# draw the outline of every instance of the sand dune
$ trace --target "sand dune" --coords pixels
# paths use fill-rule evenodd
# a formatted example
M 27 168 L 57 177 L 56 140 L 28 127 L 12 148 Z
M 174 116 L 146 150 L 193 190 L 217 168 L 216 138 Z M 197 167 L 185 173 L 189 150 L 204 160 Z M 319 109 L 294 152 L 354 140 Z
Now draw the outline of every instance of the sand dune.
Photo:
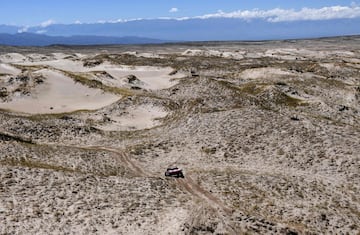
M 160 118 L 164 118 L 168 113 L 158 107 L 150 105 L 142 105 L 140 106 L 127 108 L 119 115 L 106 115 L 110 120 L 97 127 L 100 129 L 110 131 L 117 131 L 134 130 L 145 129 L 153 127 L 160 124 L 160 122 L 155 120 Z
M 50 70 L 41 70 L 36 73 L 42 74 L 46 78 L 45 82 L 34 89 L 30 95 L 15 97 L 12 101 L 0 103 L 0 108 L 13 111 L 33 114 L 54 113 L 72 112 L 78 110 L 91 110 L 98 109 L 116 101 L 121 97 L 111 94 L 107 94 L 99 89 L 92 89 L 75 82 L 73 80 L 58 72 Z
M 21 71 L 21 70 L 14 67 L 8 64 L 0 64 L 0 74 L 5 74 L 16 75 L 20 73 Z
M 112 75 L 115 79 L 119 81 L 123 80 L 129 75 L 135 75 L 138 79 L 144 83 L 143 89 L 147 89 L 156 90 L 169 88 L 177 83 L 175 79 L 183 77 L 186 75 L 180 72 L 173 75 L 169 75 L 173 70 L 172 68 L 166 67 L 141 66 L 137 66 L 115 65 L 105 62 L 99 65 L 92 67 L 85 67 L 82 61 L 69 59 L 64 59 L 64 56 L 57 56 L 60 58 L 54 58 L 54 59 L 42 61 L 24 62 L 19 63 L 16 56 L 12 62 L 10 58 L 13 55 L 10 55 L 8 61 L 21 65 L 26 66 L 49 66 L 56 69 L 61 70 L 79 73 L 86 73 L 100 71 L 104 71 Z
M 184 74 L 178 73 L 174 75 L 168 75 L 174 69 L 167 67 L 135 66 L 115 65 L 105 62 L 93 67 L 85 67 L 81 58 L 86 56 L 79 54 L 68 55 L 64 53 L 52 53 L 52 56 L 37 54 L 30 54 L 26 56 L 16 53 L 9 53 L 0 56 L 0 60 L 4 62 L 0 64 L 0 73 L 17 76 L 22 71 L 13 66 L 38 68 L 33 73 L 43 75 L 46 79 L 45 83 L 37 86 L 31 89 L 31 93 L 24 95 L 16 93 L 11 101 L 0 103 L 0 108 L 13 111 L 33 114 L 70 112 L 78 110 L 92 110 L 101 108 L 110 104 L 122 97 L 108 93 L 98 89 L 93 89 L 75 82 L 63 73 L 69 72 L 79 74 L 87 77 L 91 74 L 90 78 L 99 81 L 104 84 L 120 88 L 130 88 L 135 85 L 141 89 L 154 90 L 165 89 L 177 84 L 176 79 L 184 76 Z M 135 84 L 130 84 L 127 78 L 129 75 L 135 76 L 139 82 Z M 104 78 L 96 73 L 107 73 L 109 76 Z M 135 124 L 146 128 L 148 124 Z M 134 115 L 140 115 L 137 110 Z

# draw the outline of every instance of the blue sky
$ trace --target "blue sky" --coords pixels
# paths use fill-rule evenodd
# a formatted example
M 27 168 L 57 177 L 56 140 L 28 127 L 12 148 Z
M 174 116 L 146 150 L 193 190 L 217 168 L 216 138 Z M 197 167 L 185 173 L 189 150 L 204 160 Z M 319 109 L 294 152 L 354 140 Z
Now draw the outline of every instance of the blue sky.
M 0 24 L 30 26 L 39 25 L 44 22 L 52 23 L 54 22 L 67 24 L 77 22 L 88 23 L 102 21 L 108 21 L 120 19 L 147 18 L 170 17 L 189 17 L 200 16 L 208 14 L 213 14 L 219 11 L 228 12 L 240 11 L 257 9 L 262 10 L 269 10 L 277 8 L 298 11 L 304 8 L 313 8 L 318 9 L 331 6 L 349 6 L 360 5 L 360 1 L 336 0 L 235 0 L 132 0 L 128 1 L 114 0 L 63 0 L 59 1 L 43 0 L 4 0 L 0 5 Z

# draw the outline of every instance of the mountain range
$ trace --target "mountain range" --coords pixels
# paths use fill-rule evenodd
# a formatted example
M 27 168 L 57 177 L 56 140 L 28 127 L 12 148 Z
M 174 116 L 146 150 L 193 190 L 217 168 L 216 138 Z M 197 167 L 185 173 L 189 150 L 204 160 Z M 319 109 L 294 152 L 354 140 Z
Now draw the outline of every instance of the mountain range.
M 163 43 L 167 41 L 148 38 L 131 36 L 123 37 L 99 36 L 95 36 L 91 35 L 87 36 L 83 35 L 67 36 L 50 36 L 42 34 L 30 33 L 26 33 L 8 34 L 2 33 L 0 36 L 0 45 L 23 46 L 45 46 L 57 44 L 70 45 L 90 45 L 123 44 L 150 44 Z
M 85 45 L 92 44 L 131 44 L 158 43 L 174 41 L 206 41 L 239 40 L 261 40 L 284 39 L 306 38 L 336 36 L 351 35 L 356 35 L 360 34 L 360 18 L 346 19 L 316 20 L 307 20 L 276 22 L 272 22 L 262 19 L 247 20 L 234 18 L 211 18 L 207 19 L 188 19 L 184 20 L 172 19 L 147 19 L 110 23 L 56 24 L 28 27 L 0 25 L 0 44 L 25 46 L 26 45 L 41 46 L 53 44 L 70 44 L 68 45 L 81 44 Z

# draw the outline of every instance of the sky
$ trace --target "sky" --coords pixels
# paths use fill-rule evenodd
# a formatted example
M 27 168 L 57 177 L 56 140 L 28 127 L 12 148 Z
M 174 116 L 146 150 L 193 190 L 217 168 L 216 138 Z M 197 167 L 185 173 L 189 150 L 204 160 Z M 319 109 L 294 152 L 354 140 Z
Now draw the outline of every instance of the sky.
M 244 12 L 249 15 L 257 11 L 257 16 L 260 14 L 267 14 L 275 9 L 278 13 L 284 10 L 288 10 L 282 15 L 291 13 L 295 18 L 305 14 L 319 15 L 325 7 L 344 6 L 350 8 L 356 7 L 360 15 L 360 0 L 355 1 L 341 0 L 129 0 L 63 0 L 59 1 L 43 0 L 3 0 L 0 5 L 0 24 L 23 26 L 33 26 L 42 25 L 44 26 L 55 23 L 65 24 L 78 23 L 92 23 L 106 21 L 115 21 L 121 19 L 125 20 L 142 18 L 149 19 L 165 17 L 173 18 L 192 17 L 208 15 L 223 15 L 232 16 L 233 13 L 242 14 Z M 330 13 L 325 14 L 336 14 L 339 8 L 332 8 Z M 342 15 L 354 14 L 353 12 L 343 10 Z M 319 11 L 310 11 L 306 9 L 316 9 Z

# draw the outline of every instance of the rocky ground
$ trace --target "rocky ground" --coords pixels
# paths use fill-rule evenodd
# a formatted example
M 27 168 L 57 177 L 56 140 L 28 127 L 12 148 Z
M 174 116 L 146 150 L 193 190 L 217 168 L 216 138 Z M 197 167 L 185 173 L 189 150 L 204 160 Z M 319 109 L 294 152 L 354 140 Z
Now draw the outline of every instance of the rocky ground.
M 41 75 L 44 69 L 59 72 L 83 86 L 117 96 L 117 101 L 96 110 L 78 110 L 62 113 L 49 109 L 49 113 L 33 114 L 4 109 L 0 113 L 0 234 L 356 234 L 360 233 L 360 37 L 345 37 L 314 40 L 232 43 L 202 43 L 143 46 L 18 48 L 0 47 L 0 105 L 31 96 L 50 78 Z M 185 178 L 165 178 L 166 167 L 176 166 L 184 169 Z M 166 71 L 170 77 L 179 74 L 171 79 L 156 71 Z M 137 68 L 136 72 L 125 72 L 130 68 Z M 145 76 L 151 70 L 152 76 Z

